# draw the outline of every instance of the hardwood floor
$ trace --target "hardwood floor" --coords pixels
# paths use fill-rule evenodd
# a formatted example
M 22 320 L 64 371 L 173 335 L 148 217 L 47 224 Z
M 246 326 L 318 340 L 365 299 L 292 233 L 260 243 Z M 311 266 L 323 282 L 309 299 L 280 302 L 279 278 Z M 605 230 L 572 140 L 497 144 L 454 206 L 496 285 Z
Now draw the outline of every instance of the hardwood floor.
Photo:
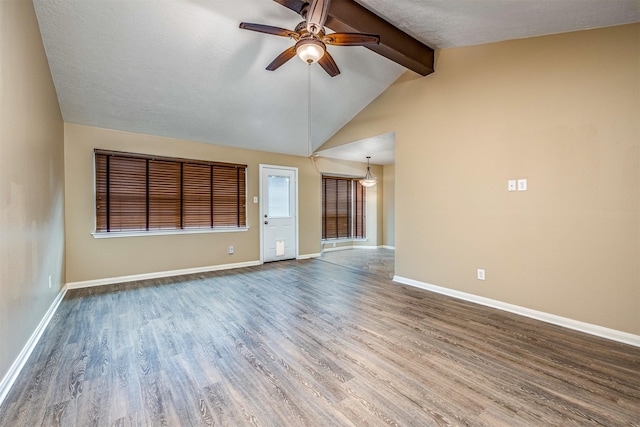
M 280 262 L 242 269 L 69 291 L 0 410 L 0 426 L 99 426 L 206 425 L 249 426 L 506 425 L 510 426 L 637 425 L 640 421 L 640 349 L 391 282 L 385 278 L 317 260 Z
M 364 249 L 353 248 L 344 250 L 323 252 L 319 260 L 339 265 L 364 271 L 391 279 L 394 277 L 395 265 L 395 250 L 386 248 Z

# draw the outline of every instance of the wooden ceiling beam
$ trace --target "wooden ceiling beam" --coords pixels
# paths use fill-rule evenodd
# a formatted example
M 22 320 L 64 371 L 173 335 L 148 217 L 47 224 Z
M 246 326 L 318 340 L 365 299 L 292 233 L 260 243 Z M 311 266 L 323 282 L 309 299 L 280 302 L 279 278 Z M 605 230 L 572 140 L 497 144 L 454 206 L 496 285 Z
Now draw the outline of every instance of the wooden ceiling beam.
M 434 53 L 433 49 L 407 34 L 359 4 L 352 0 L 332 0 L 325 26 L 336 32 L 355 32 L 380 35 L 380 44 L 365 47 L 421 75 L 425 76 L 434 72 Z
M 325 26 L 336 32 L 353 32 L 380 35 L 380 44 L 365 47 L 421 75 L 425 76 L 434 72 L 434 53 L 433 49 L 407 34 L 353 0 L 332 0 Z M 300 14 L 310 0 L 273 0 L 276 2 Z

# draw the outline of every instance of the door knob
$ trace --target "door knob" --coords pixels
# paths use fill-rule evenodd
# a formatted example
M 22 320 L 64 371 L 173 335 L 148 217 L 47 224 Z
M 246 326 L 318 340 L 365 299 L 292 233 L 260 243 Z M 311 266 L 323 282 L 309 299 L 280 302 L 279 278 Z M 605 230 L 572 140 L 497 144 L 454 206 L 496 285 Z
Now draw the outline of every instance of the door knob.
M 264 224 L 268 224 L 268 221 L 264 221 Z

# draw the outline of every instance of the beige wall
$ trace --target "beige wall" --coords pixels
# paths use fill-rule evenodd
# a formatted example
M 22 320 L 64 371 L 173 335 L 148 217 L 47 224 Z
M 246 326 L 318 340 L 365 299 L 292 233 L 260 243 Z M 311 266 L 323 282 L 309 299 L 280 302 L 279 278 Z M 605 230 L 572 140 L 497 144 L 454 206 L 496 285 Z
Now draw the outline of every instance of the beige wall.
M 336 134 L 326 146 L 336 145 L 391 131 L 396 131 L 396 275 L 634 334 L 640 332 L 640 24 L 602 29 L 439 51 L 435 74 L 419 79 L 409 72 Z M 507 179 L 528 178 L 528 192 L 507 192 Z M 486 268 L 486 282 L 475 279 L 477 268 Z
M 64 282 L 63 163 L 63 124 L 57 100 L 32 2 L 2 0 L 0 4 L 0 319 L 0 379 L 3 378 L 54 300 Z M 48 285 L 51 274 L 51 289 Z
M 67 282 L 75 282 L 142 274 L 256 261 L 260 261 L 259 205 L 251 203 L 253 196 L 259 196 L 259 164 L 265 164 L 297 167 L 299 175 L 299 252 L 301 256 L 320 253 L 321 225 L 321 177 L 308 158 L 248 150 L 195 142 L 69 124 L 65 124 L 66 222 L 70 225 L 67 230 Z M 248 232 L 211 233 L 111 238 L 97 239 L 92 236 L 95 226 L 94 211 L 93 148 L 98 148 L 161 155 L 248 164 Z M 364 169 L 361 163 L 347 162 L 330 162 L 322 158 L 318 163 L 320 171 L 330 170 L 335 173 L 350 174 Z M 234 255 L 227 254 L 227 246 L 234 246 Z
M 395 247 L 395 165 L 385 165 L 383 169 L 383 184 L 384 188 L 383 207 L 383 245 L 391 247 Z

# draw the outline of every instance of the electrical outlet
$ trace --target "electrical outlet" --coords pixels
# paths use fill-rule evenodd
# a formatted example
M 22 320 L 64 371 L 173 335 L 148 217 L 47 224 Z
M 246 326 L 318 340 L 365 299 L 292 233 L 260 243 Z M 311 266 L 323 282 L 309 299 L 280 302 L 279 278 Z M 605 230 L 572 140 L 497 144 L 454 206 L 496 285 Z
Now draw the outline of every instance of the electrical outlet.
M 516 191 L 516 180 L 508 180 L 508 191 Z
M 234 248 L 233 246 L 229 246 L 228 249 L 228 254 L 234 254 Z
M 258 198 L 259 197 L 255 196 L 253 198 L 253 203 L 256 204 L 258 203 Z
M 485 270 L 483 269 L 477 269 L 477 279 L 480 280 L 485 280 Z
M 518 179 L 517 182 L 517 190 L 520 191 L 527 191 L 527 179 Z

